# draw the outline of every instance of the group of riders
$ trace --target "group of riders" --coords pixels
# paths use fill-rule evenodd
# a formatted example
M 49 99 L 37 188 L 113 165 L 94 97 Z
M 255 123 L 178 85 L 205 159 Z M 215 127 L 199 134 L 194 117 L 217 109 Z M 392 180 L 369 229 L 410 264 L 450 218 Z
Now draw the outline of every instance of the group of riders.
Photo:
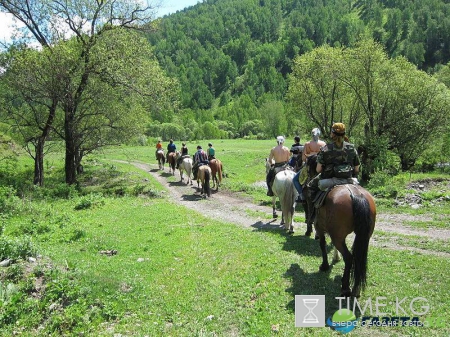
M 277 136 L 277 145 L 271 149 L 268 160 L 272 165 L 266 176 L 266 181 L 268 189 L 267 196 L 273 196 L 272 185 L 276 174 L 281 171 L 287 169 L 295 170 L 296 174 L 293 179 L 293 183 L 298 193 L 296 203 L 305 203 L 303 189 L 306 183 L 313 194 L 320 190 L 325 190 L 335 185 L 348 183 L 357 184 L 356 176 L 359 172 L 360 160 L 354 145 L 348 142 L 345 125 L 341 123 L 333 123 L 330 134 L 331 142 L 327 144 L 320 139 L 321 133 L 318 128 L 314 128 L 311 133 L 311 140 L 302 145 L 299 136 L 294 137 L 295 142 L 290 149 L 284 145 L 286 139 L 282 136 Z M 215 159 L 215 150 L 210 142 L 206 153 L 199 144 L 193 158 L 193 175 L 196 180 L 198 168 L 203 165 L 208 165 L 210 160 Z M 308 181 L 306 162 L 312 155 L 317 155 L 316 177 Z M 176 165 L 177 170 L 184 158 L 189 157 L 187 145 L 183 141 Z M 170 153 L 176 153 L 177 147 L 171 138 L 167 147 L 166 159 L 168 160 Z M 163 150 L 160 140 L 156 145 L 156 153 Z
M 296 203 L 305 203 L 305 198 L 303 194 L 303 189 L 308 182 L 308 187 L 312 193 L 312 200 L 319 190 L 326 190 L 335 185 L 351 183 L 352 184 L 357 184 L 356 177 L 359 171 L 360 161 L 356 150 L 353 144 L 349 143 L 345 133 L 346 129 L 344 123 L 334 123 L 331 129 L 330 136 L 331 142 L 327 144 L 320 139 L 321 132 L 318 128 L 314 128 L 311 133 L 312 139 L 304 145 L 300 144 L 300 137 L 294 137 L 295 142 L 290 149 L 284 145 L 285 140 L 283 136 L 277 136 L 277 143 L 278 145 L 272 148 L 268 159 L 269 163 L 273 163 L 266 177 L 266 181 L 268 189 L 267 196 L 273 196 L 272 185 L 276 174 L 285 169 L 292 169 L 297 172 L 293 179 L 293 183 L 298 193 Z M 312 180 L 308 180 L 308 174 L 306 164 L 307 160 L 314 155 L 317 155 L 316 175 Z
M 205 152 L 200 145 L 197 146 L 197 150 L 193 156 L 193 177 L 195 181 L 197 177 L 198 168 L 203 165 L 208 165 L 210 160 L 215 159 L 215 150 L 212 143 L 208 143 L 208 148 Z M 176 166 L 177 170 L 184 158 L 189 157 L 189 152 L 185 142 L 182 142 L 182 146 L 180 150 L 180 154 L 177 158 Z M 168 160 L 170 153 L 176 153 L 177 148 L 172 138 L 167 146 L 166 161 Z M 159 140 L 156 145 L 156 158 L 158 151 L 164 151 L 162 147 L 161 140 Z

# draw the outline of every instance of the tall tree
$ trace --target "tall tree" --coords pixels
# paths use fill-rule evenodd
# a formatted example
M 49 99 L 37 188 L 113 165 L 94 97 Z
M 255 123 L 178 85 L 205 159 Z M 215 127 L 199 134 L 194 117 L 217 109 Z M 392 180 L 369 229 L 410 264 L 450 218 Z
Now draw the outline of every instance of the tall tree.
M 62 74 L 61 69 L 65 69 L 66 65 L 63 56 L 64 50 L 55 46 L 52 52 L 47 48 L 42 51 L 26 48 L 13 49 L 7 54 L 7 59 L 3 66 L 7 69 L 2 78 L 6 86 L 1 94 L 5 103 L 3 107 L 6 111 L 6 118 L 17 132 L 21 135 L 21 142 L 34 161 L 34 173 L 33 184 L 42 186 L 44 182 L 44 167 L 45 143 L 53 127 L 57 112 L 59 101 L 63 94 L 61 77 L 57 75 Z
M 331 123 L 336 120 L 340 120 L 349 125 L 349 134 L 356 130 L 356 136 L 360 136 L 360 144 L 365 147 L 364 165 L 368 174 L 377 168 L 372 164 L 378 162 L 387 150 L 397 153 L 401 161 L 402 169 L 406 170 L 411 167 L 430 140 L 440 132 L 440 128 L 449 112 L 449 89 L 402 58 L 389 59 L 381 46 L 372 40 L 360 42 L 357 47 L 350 49 L 321 48 L 296 59 L 289 90 L 289 96 L 297 110 L 306 115 L 327 134 Z
M 83 97 L 88 89 L 92 77 L 98 75 L 100 79 L 112 78 L 115 85 L 133 88 L 132 83 L 122 79 L 115 78 L 114 74 L 116 69 L 106 67 L 95 60 L 95 48 L 110 31 L 122 28 L 138 28 L 150 21 L 154 14 L 155 7 L 148 5 L 143 5 L 142 1 L 115 0 L 93 1 L 64 1 L 50 0 L 46 1 L 12 0 L 0 0 L 0 6 L 3 10 L 12 14 L 15 18 L 23 23 L 31 34 L 43 48 L 52 51 L 58 43 L 65 41 L 68 37 L 72 36 L 77 45 L 70 57 L 72 61 L 72 67 L 67 69 L 61 82 L 64 86 L 64 95 L 57 98 L 64 113 L 64 136 L 66 148 L 65 163 L 65 174 L 67 183 L 72 184 L 76 182 L 77 157 L 79 156 L 77 125 L 78 118 L 83 106 Z M 111 38 L 109 48 L 104 49 L 105 58 L 112 59 L 117 56 L 117 49 Z

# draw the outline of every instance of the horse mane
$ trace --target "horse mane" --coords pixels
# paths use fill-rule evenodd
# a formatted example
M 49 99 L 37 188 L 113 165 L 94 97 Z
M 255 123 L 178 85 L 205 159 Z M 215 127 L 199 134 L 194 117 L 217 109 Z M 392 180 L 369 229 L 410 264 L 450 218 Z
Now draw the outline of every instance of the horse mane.
M 317 159 L 317 154 L 315 154 L 310 156 L 309 156 L 306 161 L 306 163 L 308 174 L 309 177 L 316 175 Z

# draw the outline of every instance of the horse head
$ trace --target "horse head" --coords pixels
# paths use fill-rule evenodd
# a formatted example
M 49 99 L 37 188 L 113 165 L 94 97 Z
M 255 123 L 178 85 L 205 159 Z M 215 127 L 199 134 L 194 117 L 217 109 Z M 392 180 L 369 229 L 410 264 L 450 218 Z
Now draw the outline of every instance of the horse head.
M 265 159 L 266 173 L 266 175 L 269 171 L 271 167 L 274 163 L 274 162 L 273 158 L 272 161 L 269 161 L 269 158 L 266 157 Z
M 309 156 L 306 161 L 306 165 L 307 169 L 308 177 L 313 177 L 317 175 L 316 166 L 317 168 L 317 155 L 315 154 L 310 156 Z

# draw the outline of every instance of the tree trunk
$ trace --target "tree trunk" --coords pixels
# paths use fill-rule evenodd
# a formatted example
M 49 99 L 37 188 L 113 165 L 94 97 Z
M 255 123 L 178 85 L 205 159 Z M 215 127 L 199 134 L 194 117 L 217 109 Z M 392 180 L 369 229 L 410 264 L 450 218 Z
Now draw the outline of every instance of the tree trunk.
M 65 150 L 66 148 L 65 157 L 65 179 L 67 184 L 71 185 L 76 183 L 76 149 L 74 133 L 73 124 L 74 114 L 70 110 L 66 110 L 65 115 L 64 127 L 65 135 Z
M 77 149 L 75 157 L 76 173 L 79 174 L 83 173 L 84 168 L 83 167 L 81 164 L 82 159 L 84 154 L 82 150 Z
M 45 143 L 52 127 L 56 112 L 56 108 L 58 103 L 57 99 L 53 99 L 52 104 L 49 109 L 49 114 L 45 125 L 35 147 L 35 156 L 34 161 L 35 159 L 34 175 L 33 184 L 36 185 L 43 186 L 44 182 L 44 149 Z
M 41 138 L 40 137 L 35 147 L 34 168 L 34 176 L 33 183 L 34 185 L 43 186 L 44 176 L 44 167 L 43 163 L 44 155 L 44 148 L 45 140 Z

